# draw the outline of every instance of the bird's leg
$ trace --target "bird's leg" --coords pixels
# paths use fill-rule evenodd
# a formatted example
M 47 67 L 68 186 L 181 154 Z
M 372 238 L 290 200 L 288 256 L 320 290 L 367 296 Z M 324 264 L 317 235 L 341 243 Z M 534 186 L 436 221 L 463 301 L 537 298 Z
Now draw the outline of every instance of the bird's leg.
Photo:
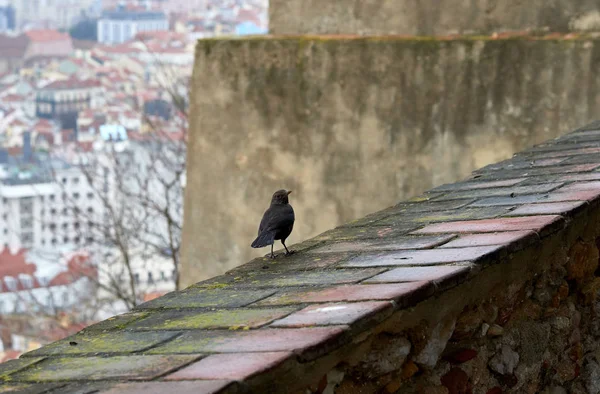
M 294 251 L 289 251 L 284 242 L 285 241 L 281 241 L 286 251 L 286 256 L 288 256 L 294 253 Z
M 273 245 L 275 244 L 271 244 L 271 251 L 270 258 L 273 259 L 275 258 L 275 255 L 273 251 Z

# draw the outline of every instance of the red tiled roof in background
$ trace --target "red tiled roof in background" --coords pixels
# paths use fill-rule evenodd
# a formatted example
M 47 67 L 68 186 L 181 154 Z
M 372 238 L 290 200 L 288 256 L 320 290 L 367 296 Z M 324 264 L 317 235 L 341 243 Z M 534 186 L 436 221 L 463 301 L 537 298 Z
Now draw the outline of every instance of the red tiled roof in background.
M 25 253 L 26 255 L 26 249 L 20 249 L 16 254 L 12 254 L 8 248 L 4 248 L 0 254 L 0 277 L 10 276 L 15 277 L 20 274 L 33 275 L 36 270 L 35 264 L 27 263 Z
M 260 19 L 255 11 L 243 9 L 241 9 L 238 14 L 237 17 L 238 22 L 245 22 L 247 21 L 252 22 L 259 26 L 262 24 Z
M 93 146 L 94 142 L 92 141 L 87 141 L 83 142 L 77 142 L 77 145 L 80 151 L 85 152 L 90 152 L 93 150 Z
M 76 78 L 72 78 L 67 80 L 62 80 L 53 82 L 43 87 L 42 89 L 52 89 L 56 90 L 67 89 L 85 89 L 89 88 L 100 87 L 101 85 L 98 80 L 90 79 L 84 80 Z
M 52 128 L 52 124 L 49 120 L 45 119 L 40 119 L 35 125 L 34 127 L 47 128 Z
M 3 58 L 17 58 L 21 59 L 24 57 L 27 47 L 29 43 L 29 39 L 25 35 L 21 35 L 16 37 L 7 36 L 7 35 L 0 34 L 0 52 Z
M 8 155 L 14 157 L 23 155 L 22 154 L 22 148 L 18 146 L 14 146 L 12 147 L 8 147 L 7 149 Z
M 9 94 L 5 96 L 4 95 L 1 99 L 0 97 L 0 102 L 20 102 L 26 99 L 25 98 L 25 97 L 20 95 L 14 94 Z
M 70 40 L 70 36 L 66 33 L 62 33 L 55 30 L 43 29 L 45 30 L 29 30 L 24 33 L 31 41 L 38 42 L 48 42 L 66 40 Z
M 158 298 L 166 294 L 166 292 L 151 292 L 143 295 L 143 301 L 145 302 L 150 301 L 154 299 Z
M 165 42 L 170 41 L 177 40 L 181 41 L 186 39 L 185 34 L 171 31 L 167 30 L 162 30 L 158 31 L 154 31 L 142 32 L 137 33 L 133 40 L 145 41 L 152 40 L 159 40 Z
M 15 350 L 8 350 L 0 354 L 0 363 L 2 363 L 9 360 L 13 360 L 19 358 L 19 357 L 22 353 L 22 352 Z
M 20 249 L 16 254 L 12 254 L 9 249 L 5 248 L 0 253 L 0 284 L 3 286 L 0 290 L 4 292 L 14 290 L 7 287 L 4 278 L 7 277 L 18 279 L 20 275 L 32 276 L 33 280 L 32 288 L 42 287 L 35 277 L 35 273 L 37 269 L 35 264 L 26 262 L 26 249 Z M 59 273 L 49 281 L 49 286 L 54 286 L 67 285 L 74 282 L 83 277 L 97 277 L 97 272 L 96 268 L 89 264 L 89 258 L 87 254 L 83 253 L 75 253 L 68 260 L 66 270 Z M 27 288 L 18 280 L 16 290 L 23 290 Z

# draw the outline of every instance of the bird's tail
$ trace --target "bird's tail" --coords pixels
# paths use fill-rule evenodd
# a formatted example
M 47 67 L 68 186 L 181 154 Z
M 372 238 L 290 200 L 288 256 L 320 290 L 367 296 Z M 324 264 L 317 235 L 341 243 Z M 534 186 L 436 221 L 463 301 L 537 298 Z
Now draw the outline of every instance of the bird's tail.
M 273 231 L 265 231 L 261 233 L 260 233 L 256 239 L 255 239 L 251 245 L 252 248 L 259 248 L 274 244 L 275 232 Z

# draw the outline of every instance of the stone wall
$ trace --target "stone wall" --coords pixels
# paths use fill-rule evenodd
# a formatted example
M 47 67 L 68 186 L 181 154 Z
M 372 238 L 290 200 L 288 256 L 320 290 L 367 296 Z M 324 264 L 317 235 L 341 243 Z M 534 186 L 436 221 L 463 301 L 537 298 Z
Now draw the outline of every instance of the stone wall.
M 364 347 L 364 353 L 349 359 L 324 374 L 321 380 L 308 389 L 312 393 L 323 393 L 322 387 L 330 386 L 332 393 L 431 393 L 450 394 L 473 393 L 489 394 L 510 393 L 600 393 L 600 312 L 598 259 L 600 238 L 600 211 L 594 208 L 592 215 L 569 230 L 562 232 L 527 250 L 510 256 L 501 266 L 490 267 L 484 276 L 469 284 L 423 304 L 392 319 Z
M 262 214 L 275 190 L 282 188 L 293 190 L 291 201 L 298 216 L 290 244 L 415 195 L 438 184 L 459 180 L 474 169 L 511 156 L 513 152 L 585 123 L 600 112 L 600 74 L 600 42 L 584 37 L 571 40 L 562 38 L 538 39 L 529 38 L 432 40 L 385 37 L 318 37 L 284 38 L 268 37 L 243 40 L 201 40 L 197 47 L 191 100 L 189 164 L 182 263 L 182 277 L 185 285 L 209 277 L 268 251 L 250 249 Z
M 23 355 L 20 359 L 0 364 L 0 392 L 59 394 L 149 394 L 153 393 L 206 394 L 268 393 L 273 394 L 346 394 L 437 393 L 444 394 L 549 393 L 599 393 L 600 385 L 600 121 L 574 132 L 517 154 L 514 158 L 484 167 L 462 182 L 442 185 L 410 201 L 403 202 L 331 230 L 295 246 L 295 254 L 274 259 L 258 258 L 229 272 L 140 305 L 135 310 L 93 325 L 74 335 Z
M 366 34 L 438 35 L 475 33 L 480 34 L 491 34 L 495 32 L 529 30 L 561 32 L 574 31 L 598 31 L 600 27 L 600 5 L 594 0 L 471 0 L 326 0 L 270 0 L 269 15 L 270 34 Z

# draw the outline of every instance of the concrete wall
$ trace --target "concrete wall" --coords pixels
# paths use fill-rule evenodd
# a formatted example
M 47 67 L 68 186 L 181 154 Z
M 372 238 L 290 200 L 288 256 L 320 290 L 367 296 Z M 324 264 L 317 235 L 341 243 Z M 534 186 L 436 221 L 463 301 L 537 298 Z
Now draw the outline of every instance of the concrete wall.
M 600 4 L 595 0 L 419 0 L 270 0 L 269 14 L 270 32 L 274 34 L 352 34 L 356 33 L 377 34 L 439 35 L 459 33 L 488 33 L 511 30 L 540 30 L 547 29 L 561 32 L 575 30 L 580 31 L 597 30 L 600 26 Z
M 600 114 L 600 73 L 600 41 L 461 40 L 453 41 L 383 39 L 324 39 L 304 38 L 233 40 L 207 40 L 198 42 L 192 90 L 191 119 L 182 257 L 182 284 L 189 284 L 212 276 L 268 252 L 267 248 L 257 251 L 249 248 L 273 191 L 283 187 L 294 191 L 290 199 L 298 217 L 289 244 L 415 195 L 431 187 L 467 176 L 474 169 L 509 157 L 518 150 L 584 124 Z

